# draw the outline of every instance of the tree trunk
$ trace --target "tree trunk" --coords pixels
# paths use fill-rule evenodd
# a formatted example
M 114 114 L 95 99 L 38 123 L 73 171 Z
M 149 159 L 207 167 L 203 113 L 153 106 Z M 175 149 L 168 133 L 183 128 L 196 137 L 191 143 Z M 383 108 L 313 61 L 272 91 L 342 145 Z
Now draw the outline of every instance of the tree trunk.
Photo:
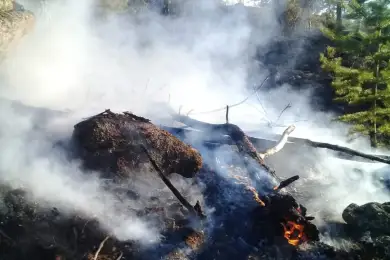
M 379 66 L 379 62 L 376 62 L 375 73 L 375 80 L 374 93 L 374 109 L 373 114 L 374 112 L 373 125 L 373 135 L 371 138 L 371 145 L 372 147 L 376 147 L 378 146 L 377 135 L 377 113 L 376 115 L 377 109 L 377 101 L 378 89 L 379 71 L 380 70 Z M 379 30 L 379 36 L 381 36 L 381 30 Z M 379 43 L 378 50 L 379 52 L 380 50 L 380 45 Z
M 340 32 L 342 27 L 342 0 L 338 0 L 336 8 L 336 20 L 337 32 Z

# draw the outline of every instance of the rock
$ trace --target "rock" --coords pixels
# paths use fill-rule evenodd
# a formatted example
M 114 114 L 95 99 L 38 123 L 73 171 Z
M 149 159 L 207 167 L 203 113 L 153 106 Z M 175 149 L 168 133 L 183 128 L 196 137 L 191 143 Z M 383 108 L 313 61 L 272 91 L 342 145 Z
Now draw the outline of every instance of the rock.
M 371 258 L 360 258 L 365 253 L 361 246 L 357 244 L 352 246 L 348 250 L 338 249 L 324 243 L 320 242 L 312 242 L 303 245 L 298 248 L 293 258 L 292 259 L 306 260 L 321 259 L 349 260 L 368 259 L 373 259 Z
M 109 111 L 92 117 L 74 126 L 73 139 L 80 148 L 80 154 L 83 159 L 87 168 L 101 171 L 112 177 L 112 172 L 122 177 L 131 175 L 145 169 L 145 165 L 150 166 L 148 158 L 142 149 L 140 145 L 144 145 L 146 147 L 156 163 L 166 175 L 173 173 L 177 173 L 184 177 L 189 178 L 194 177 L 202 166 L 202 159 L 200 153 L 188 145 L 184 143 L 166 131 L 159 128 L 154 125 L 148 120 L 130 113 L 116 114 Z
M 374 239 L 373 243 L 373 247 L 375 252 L 375 259 L 390 259 L 390 236 L 382 236 L 375 239 Z
M 386 235 L 390 235 L 390 215 L 389 204 L 387 203 L 382 204 L 374 202 L 372 202 L 359 206 L 353 203 L 348 206 L 343 212 L 342 216 L 346 223 L 360 230 L 360 232 L 369 231 L 375 236 L 377 234 Z
M 3 56 L 9 51 L 16 46 L 16 45 L 25 34 L 32 30 L 35 23 L 35 19 L 33 13 L 26 11 L 0 11 L 0 52 Z
M 0 11 L 12 11 L 14 8 L 14 0 L 0 0 Z
M 129 4 L 129 0 L 99 0 L 98 4 L 100 8 L 111 11 L 124 11 L 128 9 Z

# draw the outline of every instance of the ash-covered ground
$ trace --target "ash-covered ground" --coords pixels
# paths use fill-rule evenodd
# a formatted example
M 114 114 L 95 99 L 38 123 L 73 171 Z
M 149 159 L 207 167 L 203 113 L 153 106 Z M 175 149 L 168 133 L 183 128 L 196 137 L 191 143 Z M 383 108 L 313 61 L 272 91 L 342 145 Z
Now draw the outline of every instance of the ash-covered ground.
M 286 189 L 307 211 L 320 231 L 320 240 L 293 246 L 285 239 L 283 227 L 269 231 L 272 222 L 255 199 L 252 186 L 261 196 L 279 182 L 269 177 L 264 169 L 255 164 L 242 165 L 242 154 L 233 146 L 211 147 L 203 144 L 201 140 L 210 138 L 212 134 L 178 136 L 181 140 L 195 148 L 202 156 L 202 168 L 191 180 L 172 173 L 168 179 L 192 205 L 200 204 L 207 218 L 202 220 L 190 215 L 156 173 L 155 169 L 149 167 L 138 169 L 125 179 L 111 169 L 118 161 L 109 156 L 113 149 L 103 136 L 97 153 L 100 165 L 108 165 L 103 178 L 98 170 L 85 169 L 70 140 L 74 125 L 109 108 L 118 112 L 128 111 L 152 119 L 152 123 L 173 126 L 169 113 L 155 102 L 162 103 L 175 111 L 209 123 L 225 123 L 225 105 L 242 103 L 230 109 L 229 120 L 245 131 L 278 134 L 291 124 L 297 125 L 293 136 L 343 145 L 367 152 L 372 152 L 363 138 L 349 143 L 345 137 L 348 126 L 332 122 L 333 115 L 318 111 L 312 105 L 311 82 L 303 84 L 310 90 L 293 89 L 286 82 L 276 86 L 269 84 L 255 92 L 253 86 L 260 86 L 269 72 L 268 64 L 257 57 L 258 53 L 266 53 L 274 41 L 284 41 L 278 19 L 279 5 L 266 9 L 221 6 L 216 0 L 184 1 L 172 16 L 143 6 L 123 12 L 96 13 L 94 1 L 53 1 L 39 7 L 27 0 L 23 4 L 35 13 L 36 26 L 1 64 L 0 94 L 7 99 L 0 101 L 0 181 L 3 187 L 0 217 L 0 259 L 234 259 L 389 259 L 389 194 L 385 187 L 386 165 L 342 160 L 323 150 L 289 145 L 265 161 L 282 179 L 297 175 L 301 177 Z M 290 53 L 286 50 L 268 55 L 278 62 L 278 74 L 293 67 L 305 52 L 299 40 Z M 116 152 L 123 155 L 128 147 L 122 147 L 119 140 Z M 248 170 L 257 173 L 257 177 L 248 180 Z M 8 100 L 20 101 L 27 105 L 18 105 Z M 181 165 L 184 161 L 172 162 L 171 165 Z M 281 113 L 289 103 L 291 108 Z

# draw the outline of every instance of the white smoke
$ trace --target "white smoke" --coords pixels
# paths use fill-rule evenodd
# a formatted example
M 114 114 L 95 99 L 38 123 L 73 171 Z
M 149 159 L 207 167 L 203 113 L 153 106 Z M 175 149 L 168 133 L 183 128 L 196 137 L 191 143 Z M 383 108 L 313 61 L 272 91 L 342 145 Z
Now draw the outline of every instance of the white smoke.
M 180 107 L 195 118 L 214 123 L 225 121 L 225 112 L 213 113 L 200 113 L 236 103 L 251 95 L 252 89 L 247 87 L 248 71 L 256 71 L 258 78 L 264 78 L 268 72 L 256 70 L 257 65 L 253 58 L 256 47 L 264 45 L 281 33 L 274 12 L 256 10 L 259 21 L 252 22 L 243 8 L 234 8 L 224 11 L 218 9 L 217 1 L 199 0 L 184 4 L 182 16 L 169 18 L 150 11 L 143 11 L 135 16 L 110 16 L 104 21 L 94 19 L 93 1 L 50 1 L 43 11 L 34 8 L 36 16 L 36 27 L 9 56 L 2 66 L 3 82 L 0 87 L 2 96 L 40 107 L 72 111 L 71 116 L 57 119 L 48 131 L 68 138 L 73 125 L 86 116 L 90 116 L 107 108 L 117 111 L 127 110 L 138 114 L 151 116 L 155 121 L 167 115 L 153 107 L 155 102 L 167 102 L 178 111 Z M 70 164 L 60 155 L 51 153 L 53 133 L 49 138 L 45 133 L 32 134 L 33 124 L 31 119 L 19 115 L 8 109 L 1 112 L 0 140 L 2 149 L 0 157 L 1 180 L 15 186 L 22 185 L 31 190 L 34 196 L 48 201 L 65 209 L 69 208 L 97 218 L 118 237 L 124 239 L 151 240 L 157 236 L 148 225 L 118 207 L 118 200 L 110 193 L 102 189 L 98 180 L 92 176 L 87 177 L 81 173 L 76 165 Z M 286 158 L 278 164 L 283 164 L 286 171 L 277 173 L 284 176 L 296 174 L 330 184 L 320 192 L 315 192 L 317 187 L 306 187 L 312 196 L 310 204 L 317 209 L 335 210 L 339 216 L 343 208 L 351 202 L 362 203 L 374 200 L 378 201 L 389 200 L 388 195 L 374 186 L 370 174 L 383 165 L 364 164 L 338 160 L 325 153 L 309 151 L 310 154 L 302 154 L 303 162 L 295 155 L 293 160 Z M 279 118 L 277 123 L 282 126 L 266 130 L 281 134 L 286 125 L 293 123 L 298 127 L 294 135 L 339 144 L 347 144 L 345 137 L 345 126 L 330 123 L 330 115 L 313 112 L 309 104 L 309 92 L 296 93 L 287 87 L 269 93 L 259 92 L 259 99 L 254 95 L 245 103 L 230 110 L 230 121 L 247 130 L 265 129 L 269 120 L 276 121 L 284 107 L 290 102 L 293 106 Z M 350 174 L 353 168 L 363 168 L 366 172 L 361 179 L 350 181 Z M 301 172 L 305 159 L 309 159 L 315 170 Z M 366 151 L 366 140 L 347 145 Z M 25 0 L 22 4 L 33 8 L 32 1 Z

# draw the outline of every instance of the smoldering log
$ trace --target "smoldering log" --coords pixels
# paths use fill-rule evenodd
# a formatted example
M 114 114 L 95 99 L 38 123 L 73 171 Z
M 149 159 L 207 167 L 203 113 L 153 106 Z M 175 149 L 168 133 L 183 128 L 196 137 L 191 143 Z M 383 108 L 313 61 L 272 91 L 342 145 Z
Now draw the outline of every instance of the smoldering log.
M 90 169 L 97 170 L 107 174 L 117 173 L 120 177 L 124 177 L 144 169 L 145 166 L 150 165 L 149 159 L 142 150 L 140 145 L 144 145 L 150 153 L 153 159 L 166 176 L 173 172 L 187 178 L 191 178 L 199 171 L 202 166 L 202 159 L 200 153 L 190 146 L 184 143 L 168 132 L 159 128 L 152 124 L 149 120 L 130 113 L 117 114 L 107 110 L 104 112 L 94 116 L 75 125 L 72 138 L 79 148 L 79 154 L 83 160 L 86 167 Z
M 306 216 L 307 210 L 304 206 L 300 204 L 289 194 L 273 193 L 265 197 L 266 207 L 258 207 L 254 209 L 252 213 L 253 235 L 258 236 L 263 238 L 266 237 L 270 238 L 280 236 L 284 236 L 289 244 L 296 246 L 303 242 L 315 241 L 319 241 L 319 231 L 315 225 L 310 222 L 314 217 Z M 289 225 L 293 225 L 290 228 Z
M 224 124 L 211 124 L 199 121 L 186 116 L 175 114 L 170 115 L 176 120 L 190 127 L 194 128 L 210 133 L 217 133 L 224 134 L 230 136 L 232 141 L 237 147 L 239 151 L 244 157 L 248 156 L 255 160 L 255 161 L 275 178 L 278 178 L 272 170 L 265 164 L 264 159 L 264 154 L 258 153 L 256 149 L 248 138 L 248 136 L 236 125 L 228 123 Z
M 280 190 L 288 186 L 294 182 L 295 181 L 299 179 L 299 177 L 300 176 L 297 175 L 293 176 L 285 180 L 281 181 L 279 185 L 275 187 L 274 188 L 275 192 L 276 191 Z

